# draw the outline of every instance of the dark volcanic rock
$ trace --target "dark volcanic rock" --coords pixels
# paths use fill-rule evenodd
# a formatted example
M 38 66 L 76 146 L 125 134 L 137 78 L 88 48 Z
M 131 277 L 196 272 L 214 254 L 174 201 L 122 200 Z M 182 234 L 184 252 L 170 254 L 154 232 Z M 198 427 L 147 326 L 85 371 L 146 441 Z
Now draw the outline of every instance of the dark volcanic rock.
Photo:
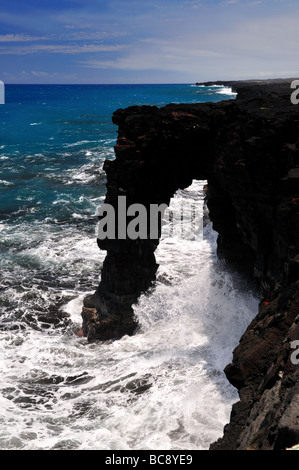
M 233 405 L 230 422 L 225 429 L 224 437 L 210 447 L 214 450 L 243 450 L 247 449 L 256 450 L 283 450 L 294 445 L 299 442 L 299 409 L 293 414 L 299 402 L 298 390 L 299 384 L 299 366 L 292 363 L 292 354 L 296 351 L 290 347 L 293 341 L 299 339 L 299 281 L 279 290 L 272 300 L 261 302 L 258 315 L 250 324 L 233 354 L 233 361 L 224 369 L 228 379 L 239 390 L 240 401 Z
M 220 82 L 238 91 L 237 99 L 218 103 L 168 105 L 162 108 L 143 106 L 117 110 L 112 117 L 119 130 L 115 152 L 116 160 L 106 162 L 107 184 L 106 202 L 117 207 L 117 196 L 126 195 L 128 205 L 138 202 L 144 205 L 168 203 L 176 190 L 190 185 L 193 179 L 208 179 L 207 203 L 214 228 L 218 233 L 218 252 L 227 262 L 255 279 L 261 289 L 261 304 L 256 317 L 248 327 L 225 370 L 228 380 L 239 390 L 240 400 L 233 406 L 230 423 L 225 427 L 223 438 L 211 445 L 211 449 L 283 449 L 299 442 L 299 365 L 292 362 L 292 342 L 299 339 L 299 107 L 291 103 L 290 81 L 248 82 Z M 85 299 L 83 311 L 83 331 L 89 340 L 117 338 L 125 334 L 133 334 L 137 325 L 132 307 L 142 292 L 147 290 L 154 282 L 157 268 L 154 253 L 159 240 L 98 240 L 99 247 L 107 252 L 100 284 L 95 294 Z
M 148 211 L 151 204 L 168 204 L 177 189 L 189 186 L 194 177 L 205 178 L 208 172 L 208 167 L 212 162 L 212 158 L 206 159 L 206 154 L 209 150 L 210 128 L 206 120 L 211 106 L 207 105 L 203 110 L 195 106 L 197 115 L 193 115 L 191 110 L 185 111 L 185 106 L 169 106 L 162 109 L 146 106 L 117 110 L 113 116 L 113 122 L 119 126 L 119 135 L 115 148 L 116 160 L 106 161 L 104 166 L 107 176 L 107 189 L 106 202 L 114 206 L 118 220 L 118 197 L 125 195 L 127 207 L 135 203 L 142 204 Z M 84 299 L 83 318 L 83 331 L 90 341 L 116 338 L 126 334 L 132 334 L 138 325 L 135 321 L 132 307 L 142 292 L 146 291 L 154 282 L 157 268 L 154 253 L 160 239 L 148 239 L 141 240 L 120 239 L 112 240 L 98 240 L 99 249 L 107 250 L 107 256 L 102 269 L 100 285 L 94 295 Z M 202 157 L 198 157 L 197 138 L 202 141 Z M 186 136 L 191 153 L 186 156 Z M 186 159 L 183 166 L 181 158 Z

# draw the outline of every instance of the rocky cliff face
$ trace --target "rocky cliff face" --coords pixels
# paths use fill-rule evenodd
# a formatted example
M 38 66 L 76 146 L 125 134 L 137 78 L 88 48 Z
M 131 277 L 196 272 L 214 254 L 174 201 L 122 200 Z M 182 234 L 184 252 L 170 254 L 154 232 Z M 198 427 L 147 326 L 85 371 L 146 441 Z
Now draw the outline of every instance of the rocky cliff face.
M 218 252 L 232 265 L 256 280 L 260 288 L 261 300 L 259 311 L 243 336 L 233 355 L 233 361 L 224 369 L 228 379 L 239 391 L 240 401 L 233 406 L 230 423 L 225 428 L 223 438 L 211 445 L 211 449 L 283 449 L 299 442 L 298 393 L 299 366 L 294 359 L 293 342 L 299 339 L 299 107 L 290 102 L 291 91 L 289 82 L 254 83 L 239 82 L 230 84 L 238 91 L 238 99 L 215 104 L 169 105 L 161 108 L 142 106 L 116 111 L 112 117 L 119 130 L 115 160 L 106 162 L 107 184 L 106 201 L 117 209 L 117 196 L 126 195 L 128 205 L 138 202 L 144 205 L 168 203 L 176 190 L 190 185 L 193 179 L 208 179 L 207 202 L 211 219 L 218 234 Z M 154 253 L 159 240 L 98 240 L 99 247 L 107 251 L 100 284 L 95 294 L 85 299 L 82 315 L 84 334 L 91 340 L 114 338 L 133 333 L 137 326 L 132 307 L 142 291 L 147 290 L 154 281 L 157 267 Z

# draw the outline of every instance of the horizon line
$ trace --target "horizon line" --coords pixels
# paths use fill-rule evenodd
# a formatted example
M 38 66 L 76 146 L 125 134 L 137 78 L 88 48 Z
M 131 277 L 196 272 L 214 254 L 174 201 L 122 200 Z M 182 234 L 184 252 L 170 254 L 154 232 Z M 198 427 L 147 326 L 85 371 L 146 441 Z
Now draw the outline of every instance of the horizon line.
M 6 82 L 2 80 L 5 86 L 17 85 L 20 86 L 58 86 L 100 86 L 126 86 L 130 85 L 134 86 L 151 85 L 195 85 L 195 87 L 198 83 L 202 83 L 225 82 L 223 83 L 232 82 L 260 81 L 271 81 L 280 80 L 284 81 L 297 79 L 297 77 L 279 77 L 274 78 L 256 78 L 228 79 L 200 80 L 202 81 L 197 80 L 193 82 L 152 82 L 132 83 L 128 82 L 118 83 L 72 83 L 74 82 L 66 83 L 21 83 L 12 83 Z
M 200 82 L 169 82 L 141 83 L 125 83 L 127 82 L 121 83 L 16 83 L 2 82 L 6 85 L 52 85 L 57 86 L 66 85 L 70 86 L 71 85 L 75 86 L 79 85 L 90 86 L 96 86 L 101 85 L 108 86 L 112 85 L 113 86 L 132 85 L 136 86 L 137 85 L 194 85 Z

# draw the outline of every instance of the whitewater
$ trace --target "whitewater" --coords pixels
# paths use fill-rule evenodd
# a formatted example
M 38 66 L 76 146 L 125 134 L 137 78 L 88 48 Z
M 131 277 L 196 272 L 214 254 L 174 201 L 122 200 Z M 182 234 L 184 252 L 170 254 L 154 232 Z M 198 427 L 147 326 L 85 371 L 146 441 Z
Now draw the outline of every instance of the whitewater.
M 1 242 L 0 391 L 0 449 L 49 450 L 204 450 L 222 435 L 224 426 L 228 422 L 232 404 L 238 400 L 238 392 L 227 382 L 223 369 L 232 360 L 232 351 L 257 311 L 258 301 L 254 291 L 238 276 L 216 258 L 217 234 L 213 229 L 204 205 L 205 181 L 194 181 L 190 187 L 176 193 L 171 203 L 175 208 L 182 200 L 200 204 L 204 215 L 203 228 L 194 239 L 183 239 L 179 236 L 163 236 L 155 254 L 159 265 L 156 284 L 150 291 L 142 295 L 134 308 L 139 325 L 134 335 L 115 341 L 89 343 L 77 334 L 81 326 L 81 310 L 84 296 L 94 291 L 99 281 L 101 267 L 106 253 L 99 250 L 95 238 L 95 209 L 105 198 L 105 175 L 101 167 L 105 158 L 114 158 L 113 147 L 115 137 L 108 128 L 100 134 L 114 106 L 121 101 L 121 93 L 104 113 L 95 111 L 81 101 L 80 116 L 53 116 L 53 99 L 46 106 L 49 114 L 28 115 L 26 129 L 33 131 L 36 142 L 18 141 L 13 148 L 4 138 L 0 156 L 3 173 L 0 184 L 7 202 L 0 223 Z M 130 102 L 164 102 L 169 97 L 170 89 L 166 87 L 152 98 L 153 88 L 142 89 L 143 101 L 138 94 L 141 88 L 130 89 Z M 211 88 L 204 90 L 185 85 L 180 90 L 182 101 L 188 91 L 189 103 L 216 96 L 215 101 L 224 97 Z M 44 90 L 39 102 L 47 103 L 47 96 Z M 12 158 L 22 164 L 12 166 Z M 171 93 L 179 94 L 176 87 Z M 50 129 L 45 135 L 45 125 Z

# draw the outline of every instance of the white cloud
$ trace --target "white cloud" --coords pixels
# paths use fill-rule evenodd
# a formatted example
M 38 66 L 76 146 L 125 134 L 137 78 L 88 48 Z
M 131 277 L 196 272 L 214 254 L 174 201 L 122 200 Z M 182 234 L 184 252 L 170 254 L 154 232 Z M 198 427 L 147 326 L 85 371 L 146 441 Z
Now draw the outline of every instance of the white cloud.
M 76 62 L 83 67 L 94 69 L 107 69 L 135 71 L 158 70 L 189 74 L 190 77 L 194 76 L 196 80 L 200 79 L 201 74 L 216 79 L 247 77 L 296 76 L 299 72 L 299 65 L 296 60 L 297 50 L 296 38 L 299 30 L 299 15 L 291 14 L 283 17 L 265 18 L 244 21 L 225 31 L 189 33 L 183 31 L 176 34 L 175 39 L 171 38 L 167 39 L 149 38 L 139 41 L 139 43 L 124 50 L 113 59 L 95 58 L 88 60 Z
M 40 71 L 31 71 L 31 74 L 35 77 L 45 77 L 49 76 L 49 73 L 48 72 Z
M 45 39 L 45 37 L 40 37 L 27 35 L 21 34 L 8 34 L 4 35 L 0 35 L 0 42 L 30 42 L 37 41 Z
M 262 57 L 266 60 L 274 57 L 278 60 L 283 60 L 287 57 L 291 58 L 295 61 L 297 47 L 296 43 L 299 27 L 299 17 L 295 13 L 284 17 L 266 18 L 248 21 L 236 26 L 233 30 L 229 31 L 225 34 L 215 34 L 207 39 L 216 47 L 221 47 L 222 49 L 229 50 L 235 54 L 243 54 L 258 58 Z
M 250 6 L 254 6 L 262 4 L 262 0 L 244 1 L 241 2 L 241 0 L 226 0 L 224 3 L 224 4 L 229 5 L 237 5 Z
M 134 50 L 130 49 L 126 55 L 109 60 L 95 59 L 77 62 L 82 66 L 87 68 L 98 69 L 138 70 L 147 70 L 180 71 L 178 70 L 193 72 L 198 71 L 201 61 L 210 59 L 216 62 L 221 59 L 225 59 L 226 55 L 220 51 L 216 51 L 193 48 L 186 49 L 178 44 L 172 44 L 165 42 L 160 42 L 157 40 L 147 40 L 139 47 L 135 47 Z
M 128 46 L 122 45 L 104 45 L 88 44 L 78 45 L 46 44 L 38 44 L 36 45 L 20 46 L 16 46 L 8 48 L 0 47 L 0 54 L 9 55 L 7 54 L 15 55 L 34 54 L 41 53 L 70 54 L 95 53 L 102 52 L 114 52 L 122 50 Z
M 297 76 L 299 71 L 297 44 L 299 25 L 298 7 L 283 6 L 284 15 L 277 16 L 285 1 L 271 0 L 220 0 L 216 1 L 192 0 L 174 1 L 172 6 L 168 2 L 156 4 L 153 10 L 146 6 L 148 2 L 124 2 L 120 0 L 115 3 L 111 1 L 109 9 L 94 8 L 94 13 L 87 2 L 85 7 L 81 9 L 51 11 L 47 19 L 45 13 L 30 19 L 19 12 L 2 17 L 0 12 L 1 21 L 14 26 L 10 31 L 27 31 L 30 22 L 31 34 L 0 34 L 0 55 L 26 55 L 26 60 L 32 72 L 30 76 L 40 80 L 49 76 L 43 75 L 41 61 L 42 56 L 49 57 L 49 70 L 57 65 L 56 56 L 50 66 L 50 54 L 68 55 L 72 60 L 60 61 L 59 67 L 76 67 L 76 72 L 86 75 L 86 68 L 95 71 L 93 76 L 118 77 L 122 74 L 114 71 L 123 71 L 123 75 L 127 79 L 131 70 L 132 79 L 138 76 L 146 76 L 148 70 L 154 70 L 157 77 L 166 76 L 168 72 L 175 77 L 188 77 L 192 80 L 201 80 L 204 74 L 205 79 L 244 78 L 263 76 Z M 131 14 L 134 6 L 137 14 Z M 130 10 L 125 9 L 125 5 L 130 6 Z M 281 7 L 278 11 L 274 5 Z
M 203 2 L 203 1 L 198 0 L 194 0 L 192 1 L 186 1 L 185 4 L 187 7 L 192 7 L 190 8 L 195 9 L 202 8 L 204 6 L 205 6 Z

